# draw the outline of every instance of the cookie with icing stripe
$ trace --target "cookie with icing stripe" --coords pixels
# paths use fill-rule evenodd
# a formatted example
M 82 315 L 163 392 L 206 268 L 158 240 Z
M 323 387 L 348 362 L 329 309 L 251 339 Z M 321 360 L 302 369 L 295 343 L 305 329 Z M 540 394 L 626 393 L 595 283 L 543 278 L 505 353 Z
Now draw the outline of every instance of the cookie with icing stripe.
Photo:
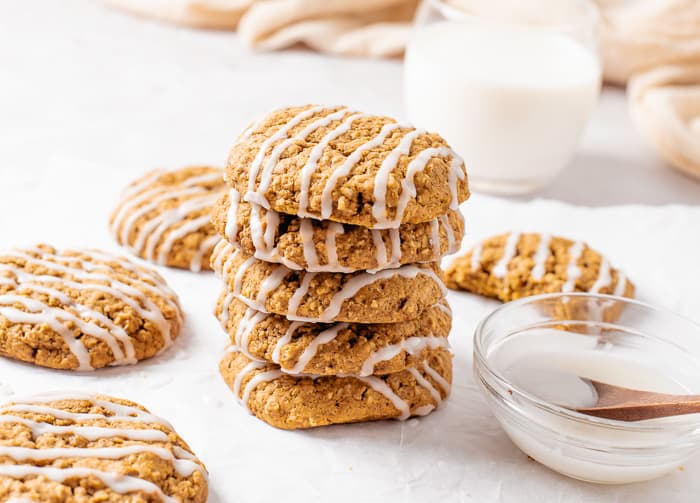
M 406 322 L 365 324 L 347 323 L 321 324 L 289 321 L 285 317 L 253 310 L 224 290 L 218 299 L 215 314 L 230 337 L 230 343 L 252 360 L 263 361 L 278 364 L 286 373 L 295 374 L 301 373 L 323 375 L 350 374 L 367 375 L 397 372 L 424 360 L 442 349 L 449 348 L 447 339 L 451 326 L 451 312 L 448 305 L 444 300 L 422 312 L 418 318 Z
M 446 293 L 439 266 L 435 263 L 402 266 L 396 269 L 388 269 L 375 273 L 362 272 L 347 274 L 341 273 L 294 271 L 280 264 L 271 264 L 245 255 L 226 241 L 222 241 L 212 254 L 212 267 L 223 279 L 226 290 L 253 309 L 285 316 L 291 320 L 327 323 L 339 321 L 361 323 L 388 323 L 405 321 L 417 318 L 422 311 L 438 302 Z
M 397 267 L 404 264 L 438 261 L 443 255 L 454 253 L 459 248 L 464 232 L 464 221 L 459 211 L 451 210 L 437 219 L 417 224 L 403 224 L 395 229 L 371 229 L 355 225 L 299 217 L 268 210 L 254 203 L 248 203 L 242 200 L 238 191 L 232 189 L 218 200 L 214 213 L 213 222 L 219 233 L 245 253 L 267 262 L 281 263 L 292 269 L 302 269 L 313 272 L 352 272 L 360 270 L 380 270 Z
M 167 348 L 179 334 L 184 319 L 177 296 L 155 270 L 137 265 L 124 258 L 94 250 L 58 250 L 44 244 L 34 248 L 0 252 L 0 355 L 55 369 L 90 370 L 112 365 L 132 364 L 155 355 Z
M 430 413 L 449 395 L 452 378 L 452 357 L 449 351 L 442 349 L 424 361 L 402 371 L 380 376 L 368 376 L 364 377 L 349 375 L 331 376 L 291 375 L 284 373 L 274 364 L 252 361 L 243 354 L 234 350 L 227 351 L 220 363 L 220 372 L 226 383 L 232 390 L 235 397 L 257 417 L 273 426 L 284 429 L 307 428 L 335 424 L 386 419 L 405 419 Z
M 454 260 L 445 273 L 448 288 L 463 290 L 507 301 L 538 294 L 560 292 L 587 292 L 629 297 L 634 296 L 634 286 L 621 271 L 613 267 L 605 257 L 582 242 L 543 234 L 515 232 L 492 237 L 479 243 L 463 256 Z
M 464 163 L 439 135 L 399 124 L 391 118 L 360 113 L 345 107 L 330 107 L 307 105 L 276 110 L 252 125 L 237 139 L 230 154 L 226 174 L 227 182 L 242 194 L 243 200 L 283 213 L 358 225 L 370 228 L 396 228 L 403 223 L 429 222 L 454 209 L 470 196 Z
M 167 421 L 153 415 L 140 405 L 126 400 L 78 393 L 66 393 L 31 397 L 0 406 L 0 501 L 23 501 L 77 503 L 102 502 L 178 502 L 203 503 L 208 499 L 208 475 L 205 467 Z
M 119 243 L 125 246 L 135 255 L 158 264 L 197 271 L 209 268 L 211 252 L 220 239 L 211 223 L 211 215 L 216 200 L 225 189 L 222 169 L 202 166 L 184 168 L 176 170 L 155 170 L 129 185 L 124 192 L 110 219 L 110 229 Z

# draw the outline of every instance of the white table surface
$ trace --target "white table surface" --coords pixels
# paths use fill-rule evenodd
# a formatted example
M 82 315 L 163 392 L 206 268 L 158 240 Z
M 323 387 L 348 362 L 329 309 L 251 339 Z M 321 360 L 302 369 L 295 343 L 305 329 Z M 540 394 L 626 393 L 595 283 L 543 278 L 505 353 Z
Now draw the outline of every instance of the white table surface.
M 252 55 L 240 47 L 234 35 L 191 31 L 133 19 L 86 0 L 0 2 L 0 247 L 49 242 L 59 246 L 117 248 L 106 229 L 106 219 L 122 185 L 151 167 L 223 162 L 235 134 L 253 118 L 276 106 L 305 102 L 344 103 L 360 109 L 402 117 L 400 62 L 334 59 L 301 51 Z M 700 464 L 697 460 L 664 479 L 649 483 L 616 487 L 600 487 L 566 479 L 530 461 L 507 440 L 492 418 L 471 379 L 471 335 L 476 322 L 497 303 L 465 294 L 450 293 L 456 316 L 452 337 L 455 350 L 455 387 L 447 406 L 424 419 L 327 428 L 304 432 L 278 431 L 244 413 L 216 373 L 216 364 L 226 341 L 210 312 L 220 284 L 213 276 L 160 269 L 181 296 L 189 321 L 175 348 L 156 359 L 134 366 L 82 375 L 49 371 L 5 360 L 0 360 L 0 401 L 24 393 L 50 389 L 90 389 L 135 399 L 171 421 L 211 470 L 212 502 L 316 501 L 572 501 L 668 502 L 695 501 L 700 488 Z M 632 127 L 621 90 L 606 89 L 588 127 L 579 153 L 560 179 L 530 201 L 512 201 L 476 195 L 463 207 L 469 226 L 465 247 L 479 237 L 510 229 L 541 230 L 579 237 L 605 252 L 617 264 L 622 265 L 638 286 L 639 296 L 698 319 L 700 312 L 698 251 L 700 247 L 700 185 L 664 167 Z

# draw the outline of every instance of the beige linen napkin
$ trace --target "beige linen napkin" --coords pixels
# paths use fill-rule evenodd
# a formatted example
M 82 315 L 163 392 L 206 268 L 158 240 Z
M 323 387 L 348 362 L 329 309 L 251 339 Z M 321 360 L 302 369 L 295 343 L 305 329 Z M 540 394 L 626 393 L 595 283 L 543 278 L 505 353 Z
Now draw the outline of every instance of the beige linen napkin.
M 604 65 L 605 81 L 624 85 L 632 75 L 666 64 L 675 64 L 696 63 L 700 61 L 700 0 L 596 0 L 601 12 L 601 46 Z
M 700 62 L 695 64 L 662 66 L 633 77 L 628 83 L 628 96 L 631 112 L 639 126 L 667 162 L 679 170 L 700 179 Z
M 199 28 L 224 29 L 235 29 L 242 15 L 255 0 L 103 0 L 109 5 L 137 15 L 148 17 Z
M 628 83 L 628 99 L 630 112 L 639 127 L 669 164 L 680 171 L 700 178 L 700 0 L 596 0 L 601 10 L 601 43 L 606 81 L 619 84 Z
M 400 56 L 403 52 L 410 30 L 410 25 L 418 0 L 105 0 L 108 4 L 136 14 L 202 28 L 238 29 L 242 39 L 251 47 L 265 49 L 279 49 L 299 44 L 303 44 L 317 51 L 342 55 L 386 57 Z

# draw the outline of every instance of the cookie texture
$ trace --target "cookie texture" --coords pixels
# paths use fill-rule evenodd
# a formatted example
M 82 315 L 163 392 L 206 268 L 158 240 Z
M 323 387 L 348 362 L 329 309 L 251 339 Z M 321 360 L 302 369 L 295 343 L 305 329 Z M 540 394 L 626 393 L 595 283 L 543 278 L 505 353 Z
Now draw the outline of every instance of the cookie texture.
M 76 393 L 67 393 L 32 397 L 0 406 L 0 501 L 63 503 L 181 502 L 205 503 L 208 493 L 207 470 L 167 421 L 150 414 L 144 407 L 126 400 Z
M 217 303 L 215 314 L 228 334 L 231 344 L 250 359 L 275 363 L 286 373 L 323 375 L 354 374 L 362 376 L 387 374 L 400 371 L 426 359 L 440 350 L 449 347 L 447 339 L 451 326 L 451 312 L 445 301 L 426 309 L 417 319 L 399 323 L 380 323 L 368 324 L 346 323 L 323 324 L 291 321 L 282 316 L 259 312 L 250 308 L 224 290 Z
M 237 140 L 229 156 L 226 177 L 230 185 L 241 193 L 244 200 L 282 213 L 359 225 L 370 228 L 396 228 L 402 223 L 420 223 L 436 219 L 470 197 L 464 163 L 439 135 L 400 125 L 390 118 L 360 113 L 344 107 L 330 107 L 307 105 L 276 110 L 248 128 Z
M 220 371 L 225 381 L 235 395 L 255 416 L 276 427 L 284 429 L 307 428 L 335 424 L 386 419 L 405 419 L 412 416 L 426 415 L 437 407 L 449 395 L 452 378 L 452 357 L 449 351 L 443 349 L 421 363 L 402 371 L 380 376 L 302 376 L 285 374 L 276 365 L 252 361 L 240 352 L 228 351 L 220 362 Z
M 155 355 L 167 348 L 179 334 L 184 319 L 177 296 L 157 272 L 130 262 L 126 259 L 95 250 L 58 250 L 45 244 L 33 248 L 0 252 L 0 355 L 55 369 L 90 370 L 112 365 L 132 364 Z
M 211 252 L 219 240 L 215 229 L 210 220 L 215 201 L 225 189 L 222 169 L 204 166 L 171 170 L 154 170 L 128 186 L 110 218 L 110 229 L 119 243 L 125 246 L 135 255 L 158 264 L 197 271 L 209 268 Z
M 499 299 L 505 302 L 537 294 L 560 292 L 587 292 L 629 297 L 634 296 L 634 286 L 621 271 L 612 267 L 607 259 L 584 243 L 559 237 L 533 233 L 521 233 L 513 232 L 492 237 L 481 242 L 463 256 L 456 259 L 445 272 L 446 283 L 449 288 L 467 291 Z
M 415 224 L 404 224 L 394 229 L 375 229 L 329 221 L 298 217 L 266 209 L 256 204 L 243 201 L 238 191 L 232 189 L 219 199 L 214 211 L 213 222 L 220 235 L 247 254 L 268 262 L 280 263 L 292 269 L 320 272 L 354 272 L 360 270 L 382 270 L 412 263 L 437 262 L 442 256 L 456 252 L 464 235 L 464 221 L 459 211 L 450 210 L 445 214 L 431 221 Z
M 216 248 L 212 257 L 213 268 L 223 279 L 226 289 L 234 296 L 256 310 L 283 315 L 291 320 L 320 322 L 325 323 L 339 321 L 366 323 L 370 322 L 383 323 L 399 322 L 414 319 L 425 309 L 437 303 L 445 294 L 440 267 L 435 263 L 405 266 L 372 274 L 365 272 L 351 274 L 337 273 L 315 273 L 291 270 L 280 264 L 271 264 L 245 255 L 223 240 Z

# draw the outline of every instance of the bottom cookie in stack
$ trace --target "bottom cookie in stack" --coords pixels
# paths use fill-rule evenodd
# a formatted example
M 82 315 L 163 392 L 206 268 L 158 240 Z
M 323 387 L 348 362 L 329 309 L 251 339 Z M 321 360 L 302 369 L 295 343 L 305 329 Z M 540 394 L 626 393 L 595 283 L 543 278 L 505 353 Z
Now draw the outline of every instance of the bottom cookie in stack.
M 296 375 L 283 373 L 278 365 L 252 360 L 232 346 L 220 361 L 220 372 L 238 400 L 257 417 L 273 426 L 284 429 L 307 428 L 335 424 L 387 419 L 406 419 L 412 416 L 426 415 L 436 408 L 449 394 L 452 377 L 452 355 L 448 349 L 439 349 L 432 356 L 401 371 L 383 375 L 360 376 L 356 375 L 332 375 L 324 376 L 300 374 Z

